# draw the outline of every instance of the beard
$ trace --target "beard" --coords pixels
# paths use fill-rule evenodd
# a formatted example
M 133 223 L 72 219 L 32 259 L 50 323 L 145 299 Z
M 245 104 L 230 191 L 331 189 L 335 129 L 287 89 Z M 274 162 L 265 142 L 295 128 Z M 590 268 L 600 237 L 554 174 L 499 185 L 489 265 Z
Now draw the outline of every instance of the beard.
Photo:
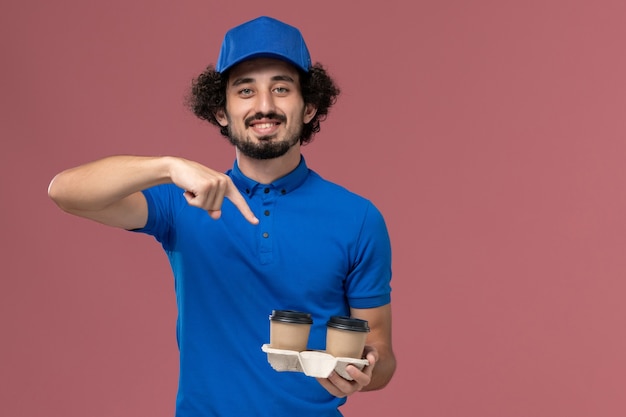
M 264 136 L 258 139 L 260 143 L 255 143 L 251 141 L 243 135 L 240 135 L 233 131 L 232 124 L 229 119 L 228 130 L 228 141 L 232 144 L 244 155 L 254 159 L 263 160 L 277 158 L 285 154 L 296 144 L 300 141 L 302 130 L 302 125 L 295 131 L 288 130 L 284 139 L 279 141 L 272 141 L 277 135 Z M 278 119 L 283 123 L 287 122 L 284 116 L 273 114 L 264 115 L 257 114 L 246 120 L 246 127 L 253 120 L 265 117 Z

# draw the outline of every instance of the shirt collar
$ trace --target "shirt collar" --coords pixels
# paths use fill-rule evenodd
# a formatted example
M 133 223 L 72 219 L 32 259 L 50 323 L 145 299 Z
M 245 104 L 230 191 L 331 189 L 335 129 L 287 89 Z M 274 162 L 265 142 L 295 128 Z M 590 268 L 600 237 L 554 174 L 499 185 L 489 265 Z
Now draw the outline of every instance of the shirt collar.
M 275 189 L 282 194 L 288 193 L 294 190 L 304 183 L 308 175 L 309 171 L 303 156 L 302 155 L 299 164 L 293 171 L 269 184 L 262 184 L 245 176 L 239 168 L 236 159 L 232 169 L 227 172 L 239 190 L 246 195 L 252 195 L 259 189 L 270 187 Z

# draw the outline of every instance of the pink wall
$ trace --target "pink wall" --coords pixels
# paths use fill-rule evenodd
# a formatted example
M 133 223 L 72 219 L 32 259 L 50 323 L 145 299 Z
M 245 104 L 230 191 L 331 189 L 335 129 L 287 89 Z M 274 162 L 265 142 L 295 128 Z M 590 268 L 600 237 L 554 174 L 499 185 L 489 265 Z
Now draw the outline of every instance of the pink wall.
M 0 403 L 3 415 L 15 417 L 172 416 L 177 374 L 173 285 L 165 257 L 153 240 L 70 217 L 57 210 L 46 194 L 47 182 L 61 169 L 113 153 L 177 154 L 223 170 L 233 163 L 233 151 L 212 127 L 194 119 L 181 105 L 189 80 L 215 58 L 224 32 L 228 27 L 261 14 L 270 14 L 301 27 L 316 61 L 324 63 L 345 91 L 315 141 L 304 150 L 311 165 L 322 174 L 372 199 L 387 217 L 394 248 L 394 337 L 399 366 L 395 379 L 385 391 L 356 395 L 344 409 L 346 416 L 508 417 L 527 416 L 614 417 L 626 415 L 626 131 L 626 3 L 622 1 L 392 1 L 350 7 L 336 0 L 301 3 L 290 1 L 257 2 L 157 1 L 40 1 L 6 2 L 0 7 L 1 79 L 0 170 L 3 274 L 0 280 Z

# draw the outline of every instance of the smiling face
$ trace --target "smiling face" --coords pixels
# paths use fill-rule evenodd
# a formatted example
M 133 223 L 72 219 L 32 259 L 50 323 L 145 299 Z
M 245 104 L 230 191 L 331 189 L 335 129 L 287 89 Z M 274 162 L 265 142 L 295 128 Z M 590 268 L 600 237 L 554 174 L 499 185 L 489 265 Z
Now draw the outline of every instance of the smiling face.
M 299 143 L 303 124 L 308 123 L 314 117 L 316 110 L 313 106 L 305 105 L 300 89 L 299 74 L 294 67 L 283 61 L 267 58 L 259 58 L 243 62 L 231 69 L 226 90 L 226 109 L 215 114 L 220 125 L 228 127 L 230 142 L 235 145 L 242 155 L 255 159 L 270 159 L 282 156 Z

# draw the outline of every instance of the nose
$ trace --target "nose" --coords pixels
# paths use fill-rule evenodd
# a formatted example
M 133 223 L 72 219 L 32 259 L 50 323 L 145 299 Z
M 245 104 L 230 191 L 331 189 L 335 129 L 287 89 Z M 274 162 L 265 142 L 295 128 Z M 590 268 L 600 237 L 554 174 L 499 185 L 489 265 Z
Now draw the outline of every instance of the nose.
M 274 98 L 271 91 L 264 91 L 266 90 L 258 92 L 257 97 L 256 106 L 256 110 L 258 113 L 267 114 L 275 112 L 275 107 Z

